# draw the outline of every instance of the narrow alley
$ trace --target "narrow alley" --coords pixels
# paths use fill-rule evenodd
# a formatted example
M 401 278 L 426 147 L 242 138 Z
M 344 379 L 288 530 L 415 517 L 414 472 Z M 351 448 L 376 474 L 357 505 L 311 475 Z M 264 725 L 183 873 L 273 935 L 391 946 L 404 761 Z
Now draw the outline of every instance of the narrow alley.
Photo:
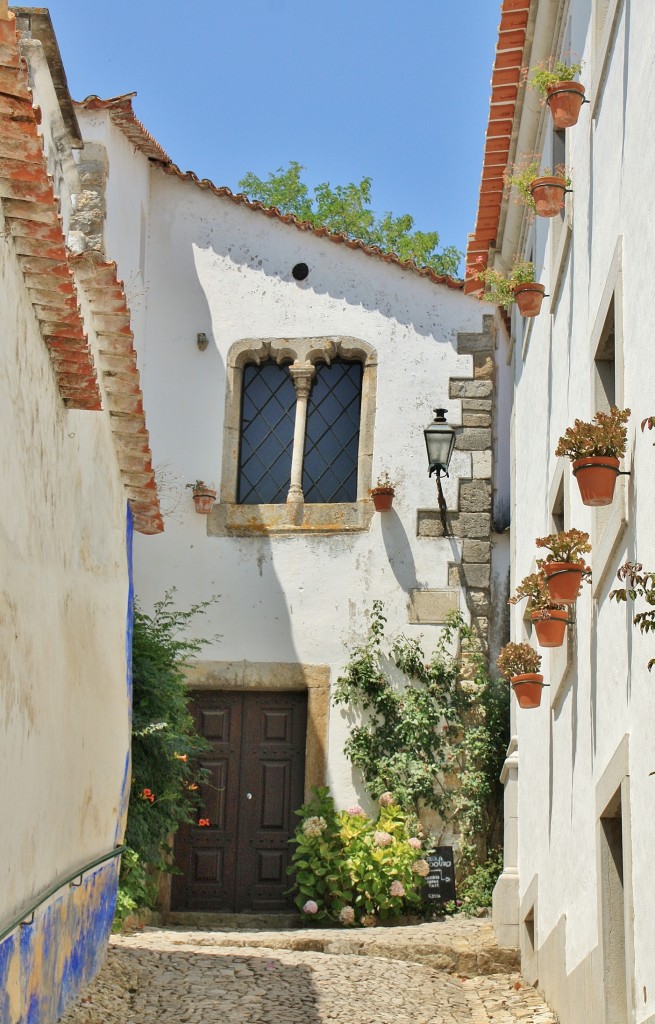
M 518 951 L 497 948 L 489 919 L 460 919 L 403 927 L 348 931 L 320 929 L 284 931 L 218 931 L 152 927 L 112 938 L 105 967 L 61 1024 L 115 1024 L 126 1021 L 190 1024 L 220 1020 L 222 1024 L 314 1024 L 332 1021 L 353 1024 L 536 1024 L 556 1024 L 557 1019 L 532 987 L 527 986 L 518 973 Z

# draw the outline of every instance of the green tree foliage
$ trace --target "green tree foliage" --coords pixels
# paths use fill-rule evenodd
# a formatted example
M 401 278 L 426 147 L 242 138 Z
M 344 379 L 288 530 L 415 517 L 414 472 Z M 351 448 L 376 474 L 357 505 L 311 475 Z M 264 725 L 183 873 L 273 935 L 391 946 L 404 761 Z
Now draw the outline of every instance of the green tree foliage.
M 454 822 L 460 834 L 460 860 L 469 870 L 495 856 L 503 793 L 499 778 L 509 737 L 509 692 L 506 685 L 490 676 L 474 635 L 458 613 L 450 617 L 433 658 L 428 663 L 418 641 L 400 635 L 385 647 L 385 618 L 381 601 L 374 601 L 368 637 L 352 651 L 350 661 L 336 683 L 334 701 L 347 707 L 351 726 L 344 750 L 353 765 L 360 770 L 367 792 L 376 799 L 385 791 L 392 791 L 403 809 L 419 814 L 422 805 L 436 809 L 444 822 Z M 449 654 L 458 632 L 461 645 L 460 654 Z
M 379 218 L 371 208 L 371 178 L 363 177 L 359 184 L 353 183 L 333 187 L 327 182 L 316 185 L 312 194 L 301 177 L 304 166 L 292 160 L 286 168 L 281 167 L 263 180 L 250 171 L 237 184 L 252 199 L 313 224 L 364 242 L 396 255 L 402 260 L 412 260 L 422 267 L 429 267 L 437 273 L 456 276 L 463 254 L 451 245 L 438 252 L 439 238 L 438 232 L 413 231 L 414 219 L 408 214 L 395 217 L 389 212 Z
M 185 611 L 175 610 L 171 591 L 155 604 L 152 616 L 135 607 L 132 654 L 133 668 L 132 778 L 125 841 L 129 851 L 122 858 L 118 908 L 120 920 L 138 906 L 153 905 L 156 894 L 151 871 L 170 870 L 168 837 L 181 823 L 193 820 L 197 805 L 196 792 L 203 775 L 193 759 L 208 746 L 196 733 L 188 705 L 183 669 L 208 641 L 182 635 L 188 623 L 212 602 L 202 602 Z

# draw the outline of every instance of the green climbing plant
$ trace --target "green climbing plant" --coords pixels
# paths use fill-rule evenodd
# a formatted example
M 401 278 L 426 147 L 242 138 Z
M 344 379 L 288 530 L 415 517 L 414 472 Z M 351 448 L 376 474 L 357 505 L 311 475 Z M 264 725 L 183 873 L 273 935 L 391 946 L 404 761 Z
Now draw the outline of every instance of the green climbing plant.
M 359 771 L 368 794 L 376 800 L 386 791 L 392 791 L 403 809 L 419 814 L 422 807 L 435 808 L 444 823 L 453 823 L 460 835 L 460 865 L 467 871 L 497 858 L 499 824 L 502 805 L 502 789 L 499 779 L 509 738 L 509 693 L 506 685 L 490 675 L 476 636 L 458 612 L 449 616 L 434 655 L 427 661 L 418 640 L 401 635 L 388 641 L 385 635 L 386 619 L 382 602 L 374 600 L 367 637 L 352 650 L 347 665 L 337 681 L 333 702 L 346 708 L 351 730 L 343 751 Z

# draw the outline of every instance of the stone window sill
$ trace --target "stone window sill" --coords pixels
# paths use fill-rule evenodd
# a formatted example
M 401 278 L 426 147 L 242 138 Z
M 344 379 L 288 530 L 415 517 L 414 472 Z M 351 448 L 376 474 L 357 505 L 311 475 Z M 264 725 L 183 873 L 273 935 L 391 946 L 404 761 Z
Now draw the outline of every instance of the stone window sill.
M 350 503 L 325 503 L 319 504 L 307 503 L 251 504 L 245 505 L 223 502 L 216 503 L 208 517 L 207 532 L 209 536 L 256 536 L 306 534 L 323 535 L 339 535 L 365 532 L 369 530 L 375 507 L 369 498 Z

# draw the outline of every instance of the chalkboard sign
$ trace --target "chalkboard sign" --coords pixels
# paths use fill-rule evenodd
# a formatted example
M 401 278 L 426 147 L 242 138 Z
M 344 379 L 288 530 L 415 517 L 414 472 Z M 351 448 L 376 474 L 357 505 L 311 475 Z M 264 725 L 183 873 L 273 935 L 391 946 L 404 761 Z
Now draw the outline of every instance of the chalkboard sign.
M 452 846 L 436 847 L 433 852 L 425 858 L 429 864 L 430 872 L 426 878 L 423 890 L 423 900 L 429 904 L 434 903 L 443 903 L 456 900 L 454 858 Z

